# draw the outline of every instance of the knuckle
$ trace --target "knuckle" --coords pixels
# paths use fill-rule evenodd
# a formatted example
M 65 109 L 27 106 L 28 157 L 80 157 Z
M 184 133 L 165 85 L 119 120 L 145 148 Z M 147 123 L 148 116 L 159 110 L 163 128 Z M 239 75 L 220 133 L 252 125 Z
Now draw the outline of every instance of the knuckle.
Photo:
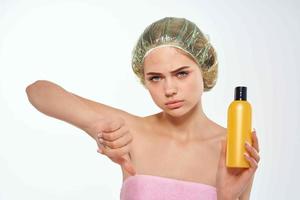
M 110 147 L 115 149 L 116 147 L 117 149 L 117 145 L 118 146 L 116 141 L 112 141 L 111 143 L 110 141 Z
M 257 149 L 253 147 L 252 146 L 252 151 L 257 154 Z
M 114 154 L 115 153 L 111 150 L 107 150 L 106 153 L 107 156 L 111 158 L 115 157 Z
M 112 140 L 113 138 L 113 134 L 111 132 L 110 134 L 106 134 L 105 137 L 106 140 Z
M 107 152 L 105 148 L 101 147 L 100 149 L 102 150 L 102 154 L 107 155 Z
M 106 140 L 105 148 L 110 151 L 112 150 L 111 146 L 111 142 L 107 141 Z
M 97 140 L 97 145 L 99 148 L 100 149 L 102 145 L 100 142 L 100 141 Z
M 258 167 L 258 164 L 253 158 L 254 168 L 255 169 L 259 168 Z

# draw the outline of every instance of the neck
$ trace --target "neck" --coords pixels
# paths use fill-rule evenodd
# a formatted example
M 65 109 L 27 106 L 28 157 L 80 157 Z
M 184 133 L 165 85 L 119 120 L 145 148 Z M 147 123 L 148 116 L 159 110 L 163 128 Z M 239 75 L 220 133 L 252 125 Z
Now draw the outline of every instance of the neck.
M 190 139 L 192 137 L 196 135 L 199 136 L 199 134 L 203 133 L 204 128 L 207 127 L 207 122 L 208 124 L 209 120 L 203 111 L 201 101 L 199 101 L 199 103 L 190 111 L 184 115 L 177 117 L 172 116 L 168 113 L 162 112 L 158 114 L 158 119 L 160 123 L 164 128 L 166 130 L 168 130 L 166 134 L 167 134 L 172 138 L 176 140 L 186 141 Z

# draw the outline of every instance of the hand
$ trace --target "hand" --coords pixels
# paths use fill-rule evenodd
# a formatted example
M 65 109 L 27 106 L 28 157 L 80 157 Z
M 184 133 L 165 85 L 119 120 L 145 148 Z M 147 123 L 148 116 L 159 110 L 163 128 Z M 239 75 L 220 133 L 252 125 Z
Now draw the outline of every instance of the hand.
M 115 118 L 111 119 L 103 119 L 98 121 L 97 125 L 93 128 L 97 135 L 96 141 L 99 149 L 96 151 L 110 158 L 114 162 L 118 164 L 123 168 L 130 174 L 135 175 L 136 172 L 132 163 L 129 156 L 130 149 L 130 145 L 133 139 L 128 127 L 126 125 L 124 120 L 120 118 Z
M 226 168 L 226 140 L 221 142 L 222 146 L 221 151 L 217 174 L 217 187 L 218 199 L 238 199 L 245 190 L 252 180 L 256 171 L 258 167 L 258 164 L 260 160 L 258 139 L 255 131 L 252 132 L 252 146 L 245 145 L 247 152 L 248 156 L 244 156 L 250 165 L 250 168 Z

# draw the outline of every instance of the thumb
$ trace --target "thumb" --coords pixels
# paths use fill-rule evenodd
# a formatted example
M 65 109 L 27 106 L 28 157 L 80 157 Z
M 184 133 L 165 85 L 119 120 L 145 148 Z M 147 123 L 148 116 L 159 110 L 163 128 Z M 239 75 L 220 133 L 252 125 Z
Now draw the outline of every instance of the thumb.
M 119 163 L 124 170 L 125 170 L 132 175 L 135 175 L 136 173 L 136 171 L 133 164 L 130 159 L 129 156 L 125 157 L 126 156 L 119 158 Z
M 122 164 L 122 165 L 126 171 L 132 175 L 135 175 L 136 173 L 136 171 L 131 161 L 124 159 L 125 160 Z

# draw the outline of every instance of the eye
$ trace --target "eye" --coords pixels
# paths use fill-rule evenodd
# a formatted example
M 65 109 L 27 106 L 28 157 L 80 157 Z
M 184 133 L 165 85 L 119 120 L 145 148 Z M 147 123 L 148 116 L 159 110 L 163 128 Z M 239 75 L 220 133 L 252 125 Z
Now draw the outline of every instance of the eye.
M 158 76 L 152 76 L 154 77 L 150 77 L 148 80 L 150 81 L 157 82 L 160 77 Z
M 186 77 L 189 73 L 186 71 L 181 71 L 176 74 L 178 77 Z

